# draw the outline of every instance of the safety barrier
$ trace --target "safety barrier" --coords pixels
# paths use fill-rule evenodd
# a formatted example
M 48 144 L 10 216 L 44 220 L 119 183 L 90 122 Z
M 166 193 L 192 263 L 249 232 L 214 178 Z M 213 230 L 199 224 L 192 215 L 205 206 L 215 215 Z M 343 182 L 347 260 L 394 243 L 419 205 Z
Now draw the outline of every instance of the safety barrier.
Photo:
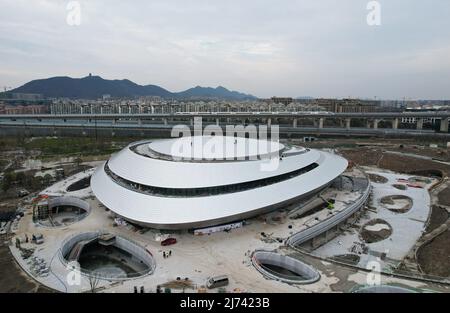
M 156 267 L 156 263 L 151 253 L 138 243 L 121 235 L 115 235 L 116 241 L 114 245 L 119 248 L 131 254 L 141 260 L 147 265 L 148 269 L 140 272 L 128 273 L 127 277 L 120 277 L 91 271 L 81 268 L 78 270 L 84 275 L 90 277 L 107 280 L 115 280 L 117 281 L 140 277 L 153 274 Z M 65 257 L 76 244 L 81 241 L 90 241 L 97 238 L 102 235 L 109 234 L 109 232 L 103 231 L 97 231 L 95 232 L 88 232 L 75 234 L 67 238 L 63 241 L 58 253 L 60 261 L 67 267 L 70 266 L 68 261 Z

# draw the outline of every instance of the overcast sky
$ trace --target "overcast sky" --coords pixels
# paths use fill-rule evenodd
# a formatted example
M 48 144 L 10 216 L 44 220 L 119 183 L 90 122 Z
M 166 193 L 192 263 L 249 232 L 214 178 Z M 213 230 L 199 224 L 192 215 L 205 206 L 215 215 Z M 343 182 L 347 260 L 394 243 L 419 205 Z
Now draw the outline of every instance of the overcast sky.
M 171 91 L 179 91 L 198 85 L 215 87 L 220 85 L 261 97 L 288 96 L 393 98 L 450 99 L 450 0 L 381 0 L 381 26 L 368 26 L 366 19 L 368 13 L 366 0 L 177 0 L 156 0 L 128 1 L 98 0 L 79 1 L 81 8 L 81 25 L 71 26 L 67 24 L 68 0 L 0 0 L 0 86 L 16 87 L 34 79 L 56 76 L 84 77 L 90 73 L 109 79 L 129 79 L 140 84 L 157 84 Z

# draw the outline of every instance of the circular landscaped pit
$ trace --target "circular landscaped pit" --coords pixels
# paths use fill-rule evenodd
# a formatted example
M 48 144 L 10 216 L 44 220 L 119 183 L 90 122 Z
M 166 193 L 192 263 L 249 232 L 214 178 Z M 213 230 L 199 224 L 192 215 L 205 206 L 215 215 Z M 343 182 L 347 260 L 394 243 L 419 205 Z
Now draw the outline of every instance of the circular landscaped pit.
M 68 238 L 63 244 L 61 248 L 61 256 L 64 263 L 76 261 L 79 263 L 81 272 L 88 276 L 94 276 L 102 279 L 117 280 L 139 277 L 153 273 L 155 266 L 154 258 L 150 252 L 138 244 L 118 235 L 107 233 L 89 232 L 79 234 Z
M 299 284 L 310 284 L 320 280 L 320 274 L 315 268 L 292 257 L 268 251 L 255 251 L 252 256 L 252 262 L 256 269 L 267 278 L 277 280 L 288 283 Z
M 370 180 L 371 181 L 377 183 L 381 183 L 383 184 L 388 182 L 388 179 L 385 177 L 377 174 L 369 173 L 368 172 L 368 176 Z
M 90 212 L 90 207 L 89 203 L 81 199 L 73 197 L 55 197 L 41 202 L 36 205 L 33 212 L 34 218 L 40 225 L 48 227 L 64 227 L 77 222 L 85 218 Z
M 391 196 L 386 196 L 380 199 L 380 202 L 383 207 L 393 212 L 398 213 L 404 213 L 408 212 L 411 208 L 413 204 L 413 200 L 410 197 L 402 195 L 389 195 Z
M 75 182 L 68 186 L 66 190 L 69 192 L 71 192 L 81 190 L 90 187 L 90 184 L 91 176 L 87 176 Z
M 381 241 L 390 237 L 392 233 L 392 229 L 391 225 L 384 220 L 380 219 L 375 219 L 368 222 L 362 226 L 360 233 L 361 238 L 364 242 L 369 243 L 373 243 Z
M 398 184 L 393 184 L 392 186 L 397 189 L 400 190 L 405 191 L 403 190 L 407 190 L 407 186 L 406 185 Z
M 428 178 L 424 177 L 419 177 L 413 176 L 415 177 L 411 177 L 407 180 L 411 183 L 417 183 L 428 184 L 432 182 L 432 180 Z

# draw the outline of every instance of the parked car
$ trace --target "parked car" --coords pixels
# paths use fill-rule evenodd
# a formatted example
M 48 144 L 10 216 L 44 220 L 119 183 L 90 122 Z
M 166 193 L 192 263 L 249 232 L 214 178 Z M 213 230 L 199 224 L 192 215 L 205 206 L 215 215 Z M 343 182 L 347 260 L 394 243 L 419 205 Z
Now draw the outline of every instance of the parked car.
M 176 244 L 177 242 L 176 238 L 168 238 L 164 240 L 161 243 L 162 246 L 166 246 Z

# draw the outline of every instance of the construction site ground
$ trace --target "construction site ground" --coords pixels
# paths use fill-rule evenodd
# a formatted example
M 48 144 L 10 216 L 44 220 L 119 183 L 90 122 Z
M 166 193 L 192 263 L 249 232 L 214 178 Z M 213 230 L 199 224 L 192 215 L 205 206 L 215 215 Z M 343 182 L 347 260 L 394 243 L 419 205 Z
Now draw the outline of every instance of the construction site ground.
M 163 249 L 155 239 L 156 234 L 151 232 L 142 234 L 126 226 L 113 227 L 111 218 L 108 212 L 101 208 L 90 215 L 91 219 L 86 219 L 67 228 L 57 230 L 56 235 L 47 236 L 46 230 L 38 229 L 47 237 L 66 237 L 72 233 L 98 228 L 98 217 L 106 229 L 122 234 L 128 237 L 132 236 L 154 252 L 160 277 L 156 275 L 118 283 L 104 282 L 97 291 L 116 292 L 132 292 L 134 285 L 147 285 L 146 291 L 154 291 L 156 284 L 172 284 L 176 277 L 189 277 L 189 283 L 198 286 L 211 274 L 227 272 L 232 278 L 228 291 L 294 292 L 314 292 L 333 291 L 346 292 L 358 285 L 366 284 L 367 272 L 321 260 L 285 248 L 277 241 L 270 243 L 262 242 L 260 234 L 261 226 L 265 233 L 273 233 L 274 237 L 285 237 L 293 232 L 288 227 L 289 223 L 280 226 L 280 223 L 265 223 L 260 219 L 245 228 L 203 237 L 195 237 L 189 234 L 176 234 L 180 240 L 178 244 L 170 248 L 173 252 L 173 256 L 163 260 L 162 253 Z M 381 168 L 400 173 L 411 173 L 418 169 L 427 170 L 439 170 L 447 177 L 450 173 L 450 154 L 443 142 L 437 142 L 440 148 L 429 148 L 430 142 L 419 142 L 410 140 L 354 139 L 320 139 L 316 142 L 303 144 L 315 148 L 334 148 L 354 164 Z M 269 281 L 262 277 L 249 263 L 249 253 L 255 248 L 278 249 L 287 254 L 292 254 L 310 263 L 318 269 L 322 275 L 322 279 L 316 284 L 303 286 L 293 286 L 274 281 Z M 3 239 L 0 245 L 0 291 L 37 292 L 45 292 L 50 290 L 31 278 L 18 265 Z M 449 231 L 446 231 L 423 248 L 419 260 L 423 270 L 448 276 L 450 248 Z M 439 193 L 439 201 L 433 203 L 429 222 L 426 231 L 439 227 L 449 216 L 446 207 L 450 202 L 450 188 L 444 188 Z M 429 289 L 446 292 L 450 291 L 448 287 L 420 282 L 383 276 L 383 283 L 393 282 L 400 285 Z M 30 216 L 26 215 L 24 219 L 26 227 L 21 229 L 22 233 L 36 231 L 30 227 Z M 13 209 L 20 201 L 11 198 L 7 210 Z M 56 290 L 65 291 L 60 282 L 55 282 Z M 45 252 L 52 257 L 56 254 L 56 248 Z M 85 291 L 89 289 L 88 282 L 84 281 L 81 289 Z M 181 265 L 186 258 L 191 259 L 188 265 Z

